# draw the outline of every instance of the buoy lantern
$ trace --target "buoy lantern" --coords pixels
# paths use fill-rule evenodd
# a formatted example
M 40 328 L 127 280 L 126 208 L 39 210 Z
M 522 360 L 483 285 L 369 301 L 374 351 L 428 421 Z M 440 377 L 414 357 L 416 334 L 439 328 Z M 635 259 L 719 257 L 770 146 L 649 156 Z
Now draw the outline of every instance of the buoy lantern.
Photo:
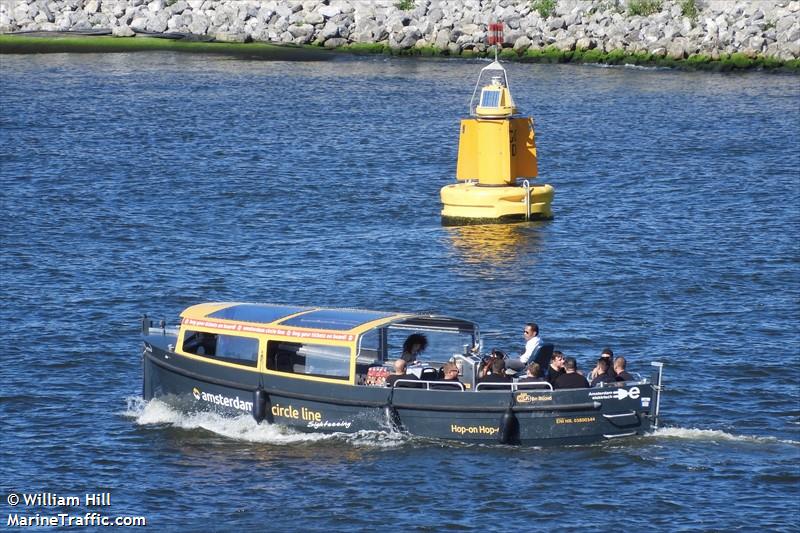
M 442 222 L 446 225 L 498 223 L 552 218 L 553 187 L 547 184 L 533 185 L 529 182 L 538 175 L 537 157 L 533 117 L 518 116 L 510 90 L 506 71 L 497 59 L 495 49 L 495 61 L 482 69 L 471 98 L 469 110 L 470 117 L 461 120 L 456 177 L 457 183 L 441 188 Z

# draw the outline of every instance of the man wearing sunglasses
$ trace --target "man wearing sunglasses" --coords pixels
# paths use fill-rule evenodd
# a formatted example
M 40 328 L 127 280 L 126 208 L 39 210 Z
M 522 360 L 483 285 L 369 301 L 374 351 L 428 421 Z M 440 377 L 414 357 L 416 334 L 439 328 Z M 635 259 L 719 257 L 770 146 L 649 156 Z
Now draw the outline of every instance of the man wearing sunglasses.
M 523 335 L 526 342 L 524 352 L 520 355 L 519 359 L 509 359 L 506 363 L 506 367 L 515 370 L 520 370 L 524 368 L 529 361 L 531 356 L 542 343 L 542 341 L 539 335 L 539 329 L 537 323 L 530 322 L 525 324 L 523 331 Z

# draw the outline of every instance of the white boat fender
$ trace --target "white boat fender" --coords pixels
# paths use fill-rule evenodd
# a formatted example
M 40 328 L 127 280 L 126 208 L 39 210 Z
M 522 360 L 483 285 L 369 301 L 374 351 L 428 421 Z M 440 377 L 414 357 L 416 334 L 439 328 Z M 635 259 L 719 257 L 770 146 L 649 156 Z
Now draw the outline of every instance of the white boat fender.
M 517 418 L 514 413 L 511 405 L 509 405 L 501 418 L 498 433 L 498 439 L 501 444 L 519 444 L 519 423 Z

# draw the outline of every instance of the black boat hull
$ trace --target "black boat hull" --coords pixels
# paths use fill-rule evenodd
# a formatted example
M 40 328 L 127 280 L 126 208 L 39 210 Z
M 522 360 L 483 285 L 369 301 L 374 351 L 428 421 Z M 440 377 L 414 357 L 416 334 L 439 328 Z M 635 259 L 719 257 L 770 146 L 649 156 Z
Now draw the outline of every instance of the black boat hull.
M 497 443 L 541 446 L 590 443 L 616 438 L 643 434 L 650 429 L 655 392 L 649 382 L 599 389 L 515 391 L 455 391 L 361 386 L 302 380 L 250 369 L 225 367 L 181 355 L 146 341 L 143 355 L 145 400 L 157 398 L 183 411 L 213 411 L 229 416 L 251 414 L 258 420 L 312 432 L 404 431 L 417 436 L 477 443 Z

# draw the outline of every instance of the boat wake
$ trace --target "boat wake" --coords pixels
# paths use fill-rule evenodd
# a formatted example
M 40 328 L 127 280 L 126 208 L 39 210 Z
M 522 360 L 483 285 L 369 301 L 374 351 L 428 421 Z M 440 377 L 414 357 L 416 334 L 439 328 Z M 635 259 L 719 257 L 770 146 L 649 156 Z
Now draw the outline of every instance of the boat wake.
M 691 428 L 669 427 L 662 427 L 649 434 L 655 437 L 661 437 L 701 441 L 719 441 L 729 442 L 733 441 L 764 444 L 773 444 L 777 443 L 795 445 L 800 445 L 800 441 L 770 437 L 746 435 L 738 435 L 719 430 Z
M 356 447 L 393 448 L 401 446 L 409 441 L 410 437 L 395 432 L 385 431 L 363 431 L 355 433 L 310 433 L 300 432 L 284 426 L 256 422 L 251 415 L 246 414 L 233 418 L 210 412 L 184 413 L 157 399 L 146 401 L 139 397 L 128 397 L 126 410 L 121 413 L 125 417 L 133 419 L 136 424 L 142 426 L 161 426 L 192 430 L 202 429 L 223 437 L 244 442 L 265 443 L 277 445 L 291 445 L 301 443 L 311 443 L 323 441 L 345 443 Z
M 305 433 L 284 426 L 264 423 L 259 424 L 248 414 L 233 418 L 210 412 L 184 413 L 157 399 L 145 401 L 140 397 L 128 397 L 127 408 L 119 414 L 131 419 L 139 426 L 157 426 L 179 428 L 185 430 L 205 430 L 222 437 L 243 442 L 264 443 L 276 445 L 289 445 L 320 442 L 341 443 L 356 447 L 377 448 L 395 448 L 424 439 L 390 431 L 363 431 L 355 433 Z M 740 442 L 762 444 L 779 444 L 800 445 L 800 441 L 770 437 L 731 434 L 722 430 L 673 427 L 662 427 L 648 434 L 649 437 L 714 442 Z

